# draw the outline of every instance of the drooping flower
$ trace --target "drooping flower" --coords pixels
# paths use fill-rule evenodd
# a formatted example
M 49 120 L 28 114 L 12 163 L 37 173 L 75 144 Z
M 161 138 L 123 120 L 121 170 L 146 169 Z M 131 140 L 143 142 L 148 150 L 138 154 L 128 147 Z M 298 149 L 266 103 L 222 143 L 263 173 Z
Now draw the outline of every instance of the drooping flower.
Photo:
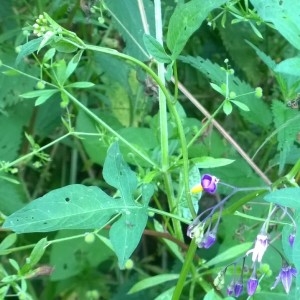
M 228 296 L 232 296 L 234 293 L 234 289 L 235 283 L 233 280 L 227 287 L 227 294 Z
M 296 237 L 295 233 L 291 233 L 288 238 L 290 246 L 293 247 L 295 239 L 295 235 Z
M 297 273 L 297 271 L 295 268 L 288 265 L 284 264 L 280 272 L 276 278 L 275 282 L 271 288 L 272 289 L 274 289 L 278 284 L 280 280 L 287 294 L 289 293 L 291 286 L 293 277 L 296 277 Z
M 234 279 L 227 287 L 227 295 L 229 296 L 233 296 L 238 297 L 242 294 L 243 290 L 243 284 L 241 280 L 235 281 Z
M 235 282 L 234 287 L 234 295 L 235 297 L 239 297 L 243 291 L 243 284 L 241 280 L 237 280 L 239 281 Z
M 206 233 L 199 244 L 198 245 L 199 248 L 203 248 L 207 249 L 211 247 L 216 241 L 216 233 L 214 231 L 210 231 Z
M 256 241 L 253 249 L 250 250 L 245 254 L 248 255 L 251 253 L 252 253 L 252 261 L 255 262 L 261 262 L 263 256 L 269 244 L 269 240 L 267 235 L 263 233 L 261 233 L 257 235 Z
M 256 276 L 257 275 L 250 275 L 252 276 L 248 279 L 247 284 L 247 292 L 249 296 L 252 296 L 256 291 L 258 284 L 258 280 Z

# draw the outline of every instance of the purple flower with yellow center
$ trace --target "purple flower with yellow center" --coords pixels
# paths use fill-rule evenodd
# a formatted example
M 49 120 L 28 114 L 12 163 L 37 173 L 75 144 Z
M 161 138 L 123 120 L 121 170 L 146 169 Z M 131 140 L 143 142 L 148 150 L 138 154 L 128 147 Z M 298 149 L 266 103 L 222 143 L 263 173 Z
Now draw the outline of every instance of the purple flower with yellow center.
M 274 289 L 278 284 L 281 281 L 284 288 L 287 294 L 289 293 L 291 286 L 293 277 L 296 277 L 297 273 L 297 271 L 295 268 L 285 264 L 282 268 L 279 274 L 276 278 L 275 282 L 271 288 L 272 289 Z
M 251 253 L 252 253 L 252 261 L 255 262 L 261 262 L 263 256 L 269 244 L 269 240 L 267 235 L 263 233 L 261 233 L 257 235 L 256 241 L 253 249 L 249 250 L 246 254 L 247 255 Z
M 209 174 L 204 174 L 201 178 L 201 183 L 196 185 L 191 189 L 191 193 L 195 194 L 200 192 L 204 191 L 211 194 L 214 194 L 217 188 L 217 184 L 218 184 L 219 180 L 218 178 Z

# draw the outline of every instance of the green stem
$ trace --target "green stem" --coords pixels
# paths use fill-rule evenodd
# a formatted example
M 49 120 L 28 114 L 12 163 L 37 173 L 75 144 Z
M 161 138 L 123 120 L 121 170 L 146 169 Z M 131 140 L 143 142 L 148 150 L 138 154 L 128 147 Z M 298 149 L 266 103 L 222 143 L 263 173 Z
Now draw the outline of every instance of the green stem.
M 98 123 L 106 129 L 121 141 L 127 146 L 134 152 L 151 165 L 152 167 L 157 168 L 156 163 L 153 161 L 148 157 L 141 152 L 129 142 L 125 139 L 118 133 L 108 125 L 101 119 L 95 114 L 74 97 L 73 95 L 63 88 L 62 87 L 62 92 L 63 92 L 79 107 L 88 115 L 92 118 Z
M 11 162 L 6 164 L 1 168 L 0 167 L 0 171 L 4 171 L 4 170 L 13 166 L 39 153 L 55 144 L 69 136 L 73 134 L 70 132 L 56 139 L 44 146 L 43 146 L 36 150 L 34 150 L 31 152 Z
M 300 159 L 299 159 L 290 171 L 289 173 L 285 175 L 285 178 L 290 182 L 292 182 L 297 175 L 300 171 Z
M 207 120 L 196 134 L 190 141 L 187 146 L 189 148 L 195 142 L 208 126 L 218 113 L 219 113 L 223 106 L 223 102 Z
M 181 296 L 184 285 L 186 281 L 186 278 L 188 274 L 191 267 L 192 267 L 192 263 L 197 247 L 197 245 L 194 240 L 192 240 L 185 258 L 185 260 L 181 270 L 179 278 L 173 294 L 172 300 L 177 300 L 181 299 Z
M 168 217 L 172 219 L 175 219 L 181 222 L 182 223 L 189 225 L 190 223 L 190 221 L 177 215 L 170 213 L 169 213 L 165 211 L 150 207 L 148 207 L 148 211 L 151 212 L 155 213 L 156 214 Z

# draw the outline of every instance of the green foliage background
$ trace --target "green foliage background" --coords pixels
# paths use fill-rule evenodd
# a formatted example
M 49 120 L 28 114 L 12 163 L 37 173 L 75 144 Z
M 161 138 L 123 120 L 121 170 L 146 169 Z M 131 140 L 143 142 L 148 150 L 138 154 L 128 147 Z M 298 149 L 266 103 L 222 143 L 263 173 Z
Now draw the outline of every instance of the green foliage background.
M 0 299 L 11 296 L 21 299 L 226 299 L 226 292 L 214 290 L 213 280 L 218 271 L 246 252 L 251 246 L 273 204 L 288 207 L 298 226 L 299 218 L 300 138 L 299 26 L 298 15 L 300 4 L 295 0 L 250 0 L 132 1 L 116 0 L 94 1 L 46 1 L 2 0 L 0 12 L 0 208 L 2 225 L 1 234 Z M 240 193 L 229 200 L 224 210 L 216 244 L 209 250 L 197 249 L 185 235 L 186 229 L 197 213 L 218 202 L 229 191 L 221 187 L 213 197 L 203 194 L 191 195 L 190 190 L 205 173 L 210 173 L 227 183 L 240 187 L 258 187 L 258 193 Z M 256 297 L 260 299 L 295 299 L 300 282 L 299 275 L 288 296 L 282 288 L 270 289 L 281 266 L 277 251 L 270 249 L 264 257 L 268 271 L 258 270 L 263 277 Z M 282 251 L 290 263 L 300 270 L 298 230 L 293 250 L 288 246 L 288 236 L 292 229 L 289 219 L 284 215 L 275 220 L 269 230 L 273 245 Z M 33 25 L 41 13 L 54 33 L 47 29 L 40 38 L 33 34 Z M 276 190 L 266 195 L 265 186 Z M 250 269 L 245 271 L 245 282 L 251 274 Z M 248 297 L 244 291 L 241 300 Z

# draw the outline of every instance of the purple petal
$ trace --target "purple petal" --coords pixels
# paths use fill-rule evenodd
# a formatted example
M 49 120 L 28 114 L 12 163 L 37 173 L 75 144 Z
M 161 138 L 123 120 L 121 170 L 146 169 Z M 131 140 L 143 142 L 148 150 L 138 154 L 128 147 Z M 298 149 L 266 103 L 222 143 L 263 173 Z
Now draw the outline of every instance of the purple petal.
M 290 234 L 288 239 L 291 247 L 293 247 L 295 239 L 295 233 L 292 233 Z
M 217 188 L 217 184 L 219 181 L 219 179 L 214 176 L 213 176 L 209 174 L 204 174 L 201 179 L 201 184 L 203 188 L 203 190 L 207 192 L 212 194 L 215 193 L 215 192 Z
M 255 292 L 257 288 L 258 284 L 258 281 L 256 277 L 250 277 L 247 283 L 247 292 L 249 296 L 252 296 Z
M 207 233 L 204 238 L 201 242 L 199 246 L 198 244 L 199 248 L 203 248 L 207 249 L 211 247 L 216 241 L 216 234 L 212 232 Z
M 243 285 L 242 283 L 238 281 L 234 286 L 234 293 L 235 297 L 239 297 L 241 294 L 243 290 Z

